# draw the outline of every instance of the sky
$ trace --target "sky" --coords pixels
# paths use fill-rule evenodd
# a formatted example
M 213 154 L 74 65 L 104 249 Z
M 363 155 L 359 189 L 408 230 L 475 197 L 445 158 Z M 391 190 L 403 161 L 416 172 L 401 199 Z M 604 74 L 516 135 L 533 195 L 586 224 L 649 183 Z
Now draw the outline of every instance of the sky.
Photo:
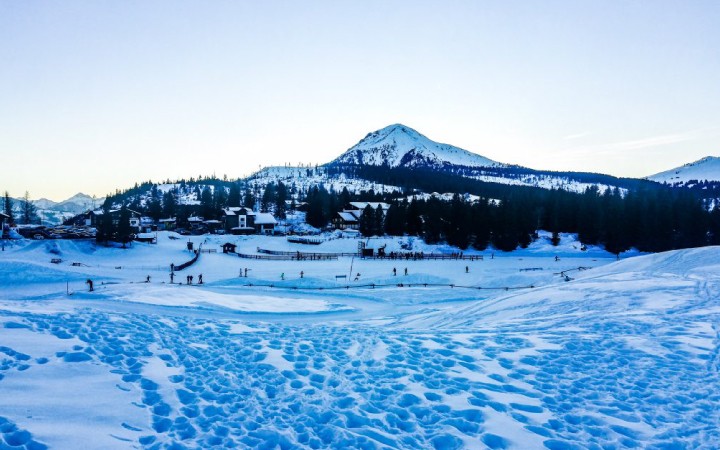
M 330 162 L 370 132 L 400 122 L 439 142 L 455 145 L 495 160 L 539 169 L 590 171 L 630 177 L 644 177 L 710 155 L 720 157 L 720 1 L 704 1 L 382 1 L 72 1 L 0 0 L 0 189 L 14 196 L 62 200 L 78 192 L 101 196 L 146 180 L 157 181 L 211 175 L 243 178 L 263 166 Z

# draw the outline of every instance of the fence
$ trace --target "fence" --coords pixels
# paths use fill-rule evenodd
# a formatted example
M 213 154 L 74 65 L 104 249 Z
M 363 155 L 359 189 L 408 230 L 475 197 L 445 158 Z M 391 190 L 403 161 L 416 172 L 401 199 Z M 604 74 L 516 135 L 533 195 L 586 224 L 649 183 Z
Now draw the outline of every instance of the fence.
M 296 256 L 301 258 L 304 257 L 310 258 L 313 257 L 325 257 L 329 256 L 334 257 L 345 257 L 358 256 L 358 252 L 311 252 L 289 251 L 280 251 L 264 249 L 258 247 L 256 252 L 265 254 L 285 256 Z
M 195 253 L 195 257 L 190 260 L 182 264 L 178 265 L 174 265 L 174 271 L 180 271 L 192 265 L 198 260 L 199 256 L 202 251 L 202 243 L 199 248 Z
M 338 260 L 337 256 L 329 254 L 309 254 L 313 256 L 304 256 L 302 255 L 298 256 L 295 252 L 290 255 L 274 255 L 264 254 L 258 255 L 237 253 L 238 257 L 245 259 L 247 259 L 277 261 L 321 261 Z
M 326 241 L 324 240 L 326 239 L 319 238 L 315 238 L 301 237 L 293 236 L 291 237 L 287 237 L 287 241 L 293 243 L 303 244 L 308 245 L 318 245 Z

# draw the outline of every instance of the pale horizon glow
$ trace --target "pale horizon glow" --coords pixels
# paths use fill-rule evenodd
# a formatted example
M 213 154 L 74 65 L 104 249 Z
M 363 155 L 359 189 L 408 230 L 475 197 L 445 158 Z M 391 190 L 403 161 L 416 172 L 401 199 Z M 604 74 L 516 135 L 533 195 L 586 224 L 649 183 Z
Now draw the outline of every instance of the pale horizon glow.
M 599 172 L 617 176 L 643 177 L 709 156 L 719 156 L 720 132 L 720 3 L 714 1 L 600 2 L 378 1 L 154 2 L 0 1 L 0 189 L 14 196 L 63 200 L 79 192 L 100 197 L 141 182 L 212 175 L 244 178 L 262 166 L 305 163 L 322 164 L 334 159 L 370 132 L 400 122 L 436 141 L 454 145 L 494 160 L 544 170 Z

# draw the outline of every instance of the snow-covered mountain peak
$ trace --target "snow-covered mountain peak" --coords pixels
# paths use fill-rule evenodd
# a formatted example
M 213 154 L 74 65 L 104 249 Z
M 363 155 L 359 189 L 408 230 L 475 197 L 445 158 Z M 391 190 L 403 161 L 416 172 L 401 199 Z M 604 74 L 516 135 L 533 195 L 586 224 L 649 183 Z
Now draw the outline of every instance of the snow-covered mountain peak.
M 348 150 L 332 163 L 337 164 L 386 165 L 390 167 L 416 167 L 420 166 L 439 167 L 447 164 L 474 167 L 503 167 L 503 164 L 454 146 L 435 142 L 410 127 L 397 123 L 370 133 L 357 144 Z
M 694 162 L 647 177 L 650 180 L 662 183 L 665 182 L 669 184 L 686 183 L 693 180 L 700 181 L 720 181 L 720 157 L 706 156 Z

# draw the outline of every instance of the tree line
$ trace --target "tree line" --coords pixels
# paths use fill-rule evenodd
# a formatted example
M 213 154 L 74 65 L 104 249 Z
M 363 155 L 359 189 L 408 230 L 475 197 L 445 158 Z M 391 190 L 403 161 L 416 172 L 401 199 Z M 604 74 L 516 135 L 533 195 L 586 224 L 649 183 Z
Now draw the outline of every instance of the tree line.
M 8 191 L 5 191 L 3 196 L 2 209 L 3 213 L 9 217 L 8 221 L 10 225 L 19 224 L 40 224 L 40 218 L 37 212 L 37 208 L 30 199 L 30 195 L 28 191 L 26 191 L 23 197 L 19 202 L 19 214 L 16 214 L 15 201 L 10 195 Z
M 306 222 L 317 228 L 326 228 L 351 201 L 386 202 L 392 204 L 386 212 L 365 210 L 359 225 L 362 235 L 409 235 L 422 237 L 429 243 L 446 242 L 464 249 L 470 247 L 483 249 L 490 245 L 502 250 L 511 250 L 529 245 L 540 229 L 551 231 L 557 244 L 560 232 L 577 233 L 582 244 L 602 245 L 614 254 L 633 248 L 652 252 L 720 243 L 720 203 L 695 189 L 685 189 L 639 180 L 627 184 L 628 188 L 600 189 L 593 185 L 583 193 L 483 182 L 440 171 L 396 169 L 359 166 L 351 168 L 327 167 L 328 176 L 355 176 L 381 184 L 397 186 L 401 191 L 383 194 L 370 191 L 351 193 L 345 188 L 339 193 L 320 184 L 303 191 L 279 182 L 272 182 L 264 186 L 244 182 L 213 179 L 184 183 L 163 192 L 154 184 L 140 185 L 122 194 L 127 207 L 154 218 L 177 217 L 179 224 L 191 214 L 198 214 L 207 219 L 220 218 L 222 207 L 245 206 L 275 213 L 278 218 L 283 218 L 288 210 L 302 204 L 306 214 Z M 425 196 L 412 196 L 419 190 L 426 192 L 464 192 L 448 200 Z M 197 199 L 196 205 L 181 205 L 180 197 L 189 195 Z M 108 203 L 117 202 L 119 197 L 108 197 Z M 598 174 L 596 181 L 608 181 Z M 135 195 L 140 192 L 151 193 L 145 196 Z

